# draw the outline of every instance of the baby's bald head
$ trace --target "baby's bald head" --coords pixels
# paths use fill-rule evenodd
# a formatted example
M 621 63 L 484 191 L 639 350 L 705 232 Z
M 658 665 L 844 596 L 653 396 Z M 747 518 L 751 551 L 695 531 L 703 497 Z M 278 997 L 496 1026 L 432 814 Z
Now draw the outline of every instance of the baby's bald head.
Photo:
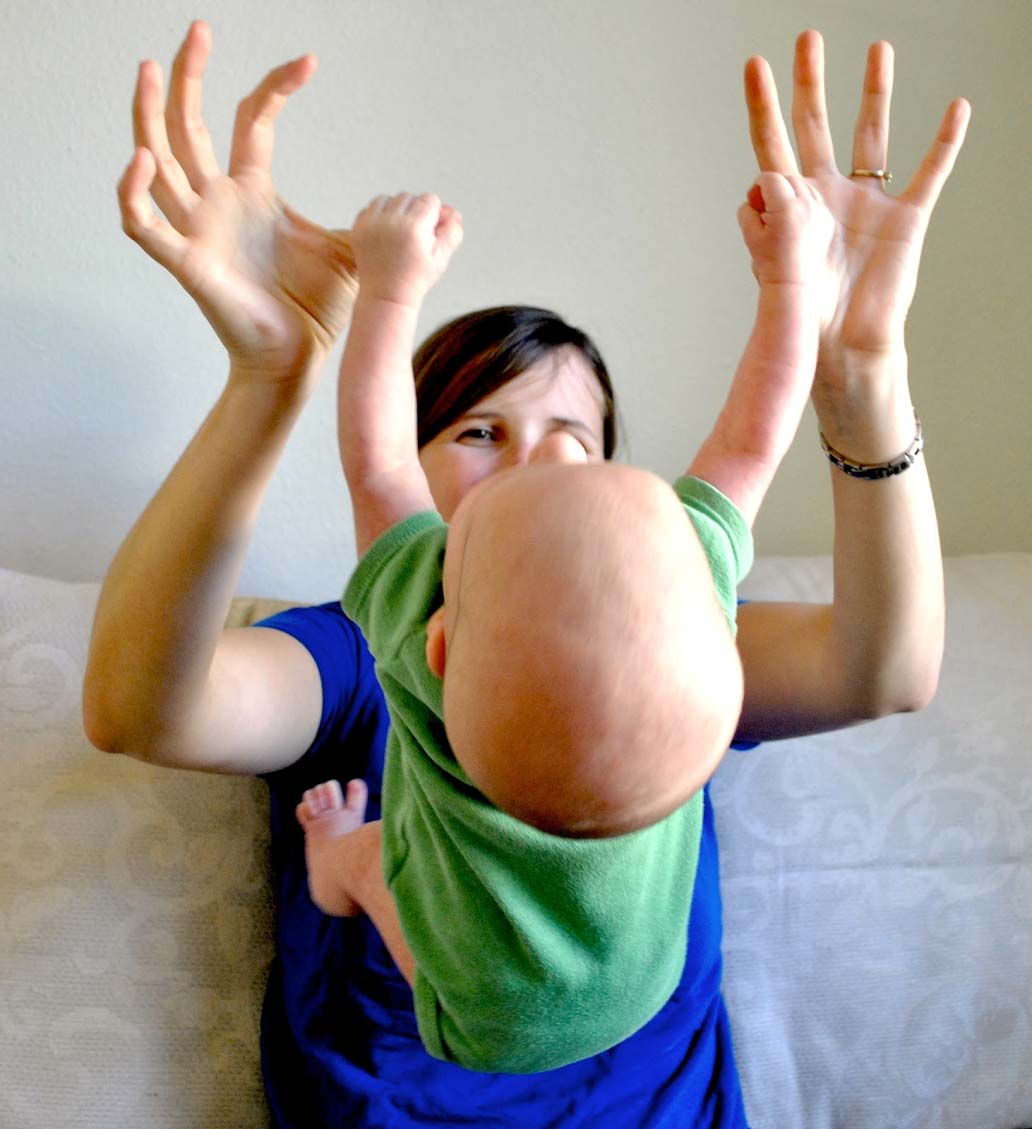
M 690 521 L 671 487 L 646 471 L 610 464 L 529 466 L 490 478 L 463 502 L 452 522 L 445 565 L 445 725 L 454 753 L 474 783 L 499 807 L 545 830 L 574 836 L 606 836 L 648 826 L 681 805 L 708 779 L 731 738 L 741 704 L 741 671 L 730 630 L 716 600 L 711 573 Z

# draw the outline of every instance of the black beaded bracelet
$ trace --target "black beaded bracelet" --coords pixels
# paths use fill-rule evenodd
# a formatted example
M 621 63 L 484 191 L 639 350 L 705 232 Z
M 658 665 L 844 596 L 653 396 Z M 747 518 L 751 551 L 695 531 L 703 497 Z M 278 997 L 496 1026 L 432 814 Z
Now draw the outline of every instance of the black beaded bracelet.
M 820 433 L 821 445 L 830 462 L 851 477 L 870 480 L 882 479 L 903 473 L 913 465 L 924 446 L 924 438 L 921 422 L 915 413 L 916 434 L 911 444 L 902 454 L 891 460 L 880 464 L 864 464 L 852 460 L 833 449 L 827 441 L 824 435 Z

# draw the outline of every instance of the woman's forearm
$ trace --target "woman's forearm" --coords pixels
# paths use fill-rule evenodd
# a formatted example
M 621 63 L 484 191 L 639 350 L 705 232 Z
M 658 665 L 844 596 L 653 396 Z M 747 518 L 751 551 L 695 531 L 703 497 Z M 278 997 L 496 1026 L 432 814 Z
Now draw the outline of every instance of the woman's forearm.
M 738 736 L 762 740 L 822 732 L 925 706 L 936 691 L 943 650 L 944 610 L 941 552 L 927 468 L 922 456 L 903 474 L 878 480 L 853 479 L 828 463 L 834 506 L 834 594 L 831 604 L 749 603 L 740 607 L 738 641 L 747 686 Z M 892 359 L 834 364 L 834 378 L 825 365 L 814 397 L 822 430 L 831 446 L 854 461 L 874 464 L 891 460 L 908 447 L 914 435 L 914 417 L 906 382 L 906 359 L 901 349 Z
M 227 386 L 180 459 L 123 542 L 106 575 L 97 608 L 84 683 L 84 721 L 88 736 L 98 747 L 145 757 L 185 733 L 202 702 L 217 643 L 251 538 L 261 501 L 312 382 L 292 382 L 284 387 L 231 376 Z
M 893 477 L 871 480 L 853 478 L 830 464 L 835 522 L 833 623 L 835 641 L 845 667 L 842 675 L 864 697 L 874 715 L 919 708 L 931 700 L 937 685 L 944 640 L 944 603 L 941 547 L 927 465 L 923 453 L 909 469 Z M 905 451 L 915 436 L 915 415 L 908 390 L 905 352 L 901 349 L 891 356 L 840 365 L 843 375 L 835 395 L 826 394 L 822 386 L 816 399 L 820 426 L 830 446 L 854 461 L 873 464 L 889 461 Z

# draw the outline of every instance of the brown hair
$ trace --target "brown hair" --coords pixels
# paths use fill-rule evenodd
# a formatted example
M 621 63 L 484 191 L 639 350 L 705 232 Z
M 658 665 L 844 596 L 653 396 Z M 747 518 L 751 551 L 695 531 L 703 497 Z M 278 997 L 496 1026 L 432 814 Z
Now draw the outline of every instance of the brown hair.
M 615 401 L 610 375 L 597 348 L 589 336 L 550 310 L 525 306 L 501 306 L 468 313 L 440 327 L 421 344 L 413 359 L 417 403 L 419 447 L 423 446 L 486 397 L 526 371 L 539 360 L 568 345 L 578 350 L 592 367 L 603 395 L 603 455 L 611 459 L 617 444 L 617 423 Z

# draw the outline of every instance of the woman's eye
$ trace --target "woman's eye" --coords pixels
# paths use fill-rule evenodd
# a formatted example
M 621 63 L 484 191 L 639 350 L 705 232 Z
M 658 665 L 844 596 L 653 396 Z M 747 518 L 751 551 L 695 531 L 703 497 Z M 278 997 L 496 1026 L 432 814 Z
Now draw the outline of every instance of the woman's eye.
M 458 438 L 461 440 L 477 442 L 490 442 L 494 437 L 494 433 L 491 429 L 483 427 L 472 427 L 461 432 Z

